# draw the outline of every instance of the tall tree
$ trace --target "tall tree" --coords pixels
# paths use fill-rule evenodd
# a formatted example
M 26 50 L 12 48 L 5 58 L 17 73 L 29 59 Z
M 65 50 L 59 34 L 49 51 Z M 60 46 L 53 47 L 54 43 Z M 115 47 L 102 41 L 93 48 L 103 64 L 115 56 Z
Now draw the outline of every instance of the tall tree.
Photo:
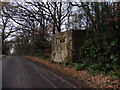
M 4 13 L 6 10 L 6 6 L 7 6 L 10 4 L 6 2 L 0 2 L 1 3 L 0 12 L 1 10 L 0 18 L 1 24 L 0 22 L 1 28 L 1 30 L 2 34 L 1 32 L 2 46 L 2 53 L 5 54 L 7 54 L 5 52 L 7 51 L 5 51 L 7 47 L 6 46 L 6 41 L 5 41 L 14 31 L 15 33 L 13 21 L 11 20 L 9 16 Z

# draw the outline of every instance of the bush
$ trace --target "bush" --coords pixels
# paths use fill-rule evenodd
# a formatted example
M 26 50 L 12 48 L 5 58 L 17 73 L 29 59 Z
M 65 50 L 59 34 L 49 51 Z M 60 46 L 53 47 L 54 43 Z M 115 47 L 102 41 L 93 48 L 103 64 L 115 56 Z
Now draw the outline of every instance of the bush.
M 103 72 L 107 74 L 110 74 L 111 71 L 115 72 L 114 73 L 114 75 L 118 76 L 118 74 L 116 70 L 120 69 L 118 67 L 118 61 L 120 58 L 119 54 L 120 50 L 118 46 L 119 46 L 118 41 L 120 41 L 118 37 L 119 36 L 115 36 L 115 33 L 108 35 L 108 31 L 107 33 L 105 32 L 100 33 L 96 36 L 92 35 L 94 34 L 90 32 L 89 34 L 89 31 L 86 39 L 87 40 L 85 40 L 83 45 L 80 49 L 80 55 L 79 60 L 78 62 L 82 64 L 76 65 L 76 70 L 80 70 L 83 66 L 86 66 L 86 70 L 87 69 L 92 72 Z

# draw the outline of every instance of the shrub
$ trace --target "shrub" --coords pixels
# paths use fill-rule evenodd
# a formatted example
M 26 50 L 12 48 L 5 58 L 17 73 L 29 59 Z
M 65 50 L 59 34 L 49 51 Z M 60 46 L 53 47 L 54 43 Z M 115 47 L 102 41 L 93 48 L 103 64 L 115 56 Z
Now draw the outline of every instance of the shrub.
M 90 32 L 89 34 L 89 31 L 86 39 L 87 40 L 85 40 L 83 45 L 80 49 L 80 55 L 78 63 L 82 63 L 78 65 L 77 64 L 75 68 L 78 70 L 82 68 L 84 66 L 86 66 L 86 70 L 87 69 L 93 72 L 93 71 L 98 72 L 103 72 L 107 74 L 111 74 L 109 72 L 113 71 L 115 76 L 119 75 L 118 74 L 116 70 L 120 69 L 118 67 L 118 61 L 120 58 L 119 53 L 120 51 L 118 41 L 120 41 L 118 37 L 119 36 L 115 36 L 115 31 L 114 33 L 109 35 L 108 32 L 104 32 L 100 33 L 96 36 L 95 36 Z

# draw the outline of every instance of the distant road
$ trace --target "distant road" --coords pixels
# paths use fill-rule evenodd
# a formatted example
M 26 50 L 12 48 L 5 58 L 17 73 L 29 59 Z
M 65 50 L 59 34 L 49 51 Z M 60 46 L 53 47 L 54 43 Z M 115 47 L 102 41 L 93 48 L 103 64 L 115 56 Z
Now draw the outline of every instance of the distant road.
M 76 86 L 67 81 L 61 77 L 52 72 L 48 69 L 42 65 L 41 64 L 37 64 L 23 57 L 17 56 L 8 56 L 4 58 L 3 57 L 2 64 L 2 88 L 76 88 Z

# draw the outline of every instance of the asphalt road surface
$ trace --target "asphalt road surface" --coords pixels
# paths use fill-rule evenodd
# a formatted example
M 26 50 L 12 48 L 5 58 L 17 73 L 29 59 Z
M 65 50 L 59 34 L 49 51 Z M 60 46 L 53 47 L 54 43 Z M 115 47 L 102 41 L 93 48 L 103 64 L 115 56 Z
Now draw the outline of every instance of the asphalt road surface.
M 48 69 L 42 65 L 39 64 L 39 65 L 32 61 L 23 57 L 17 56 L 8 56 L 4 58 L 3 57 L 2 64 L 2 88 L 76 88 L 76 86 L 72 84 L 68 81 L 59 76 L 52 72 Z

